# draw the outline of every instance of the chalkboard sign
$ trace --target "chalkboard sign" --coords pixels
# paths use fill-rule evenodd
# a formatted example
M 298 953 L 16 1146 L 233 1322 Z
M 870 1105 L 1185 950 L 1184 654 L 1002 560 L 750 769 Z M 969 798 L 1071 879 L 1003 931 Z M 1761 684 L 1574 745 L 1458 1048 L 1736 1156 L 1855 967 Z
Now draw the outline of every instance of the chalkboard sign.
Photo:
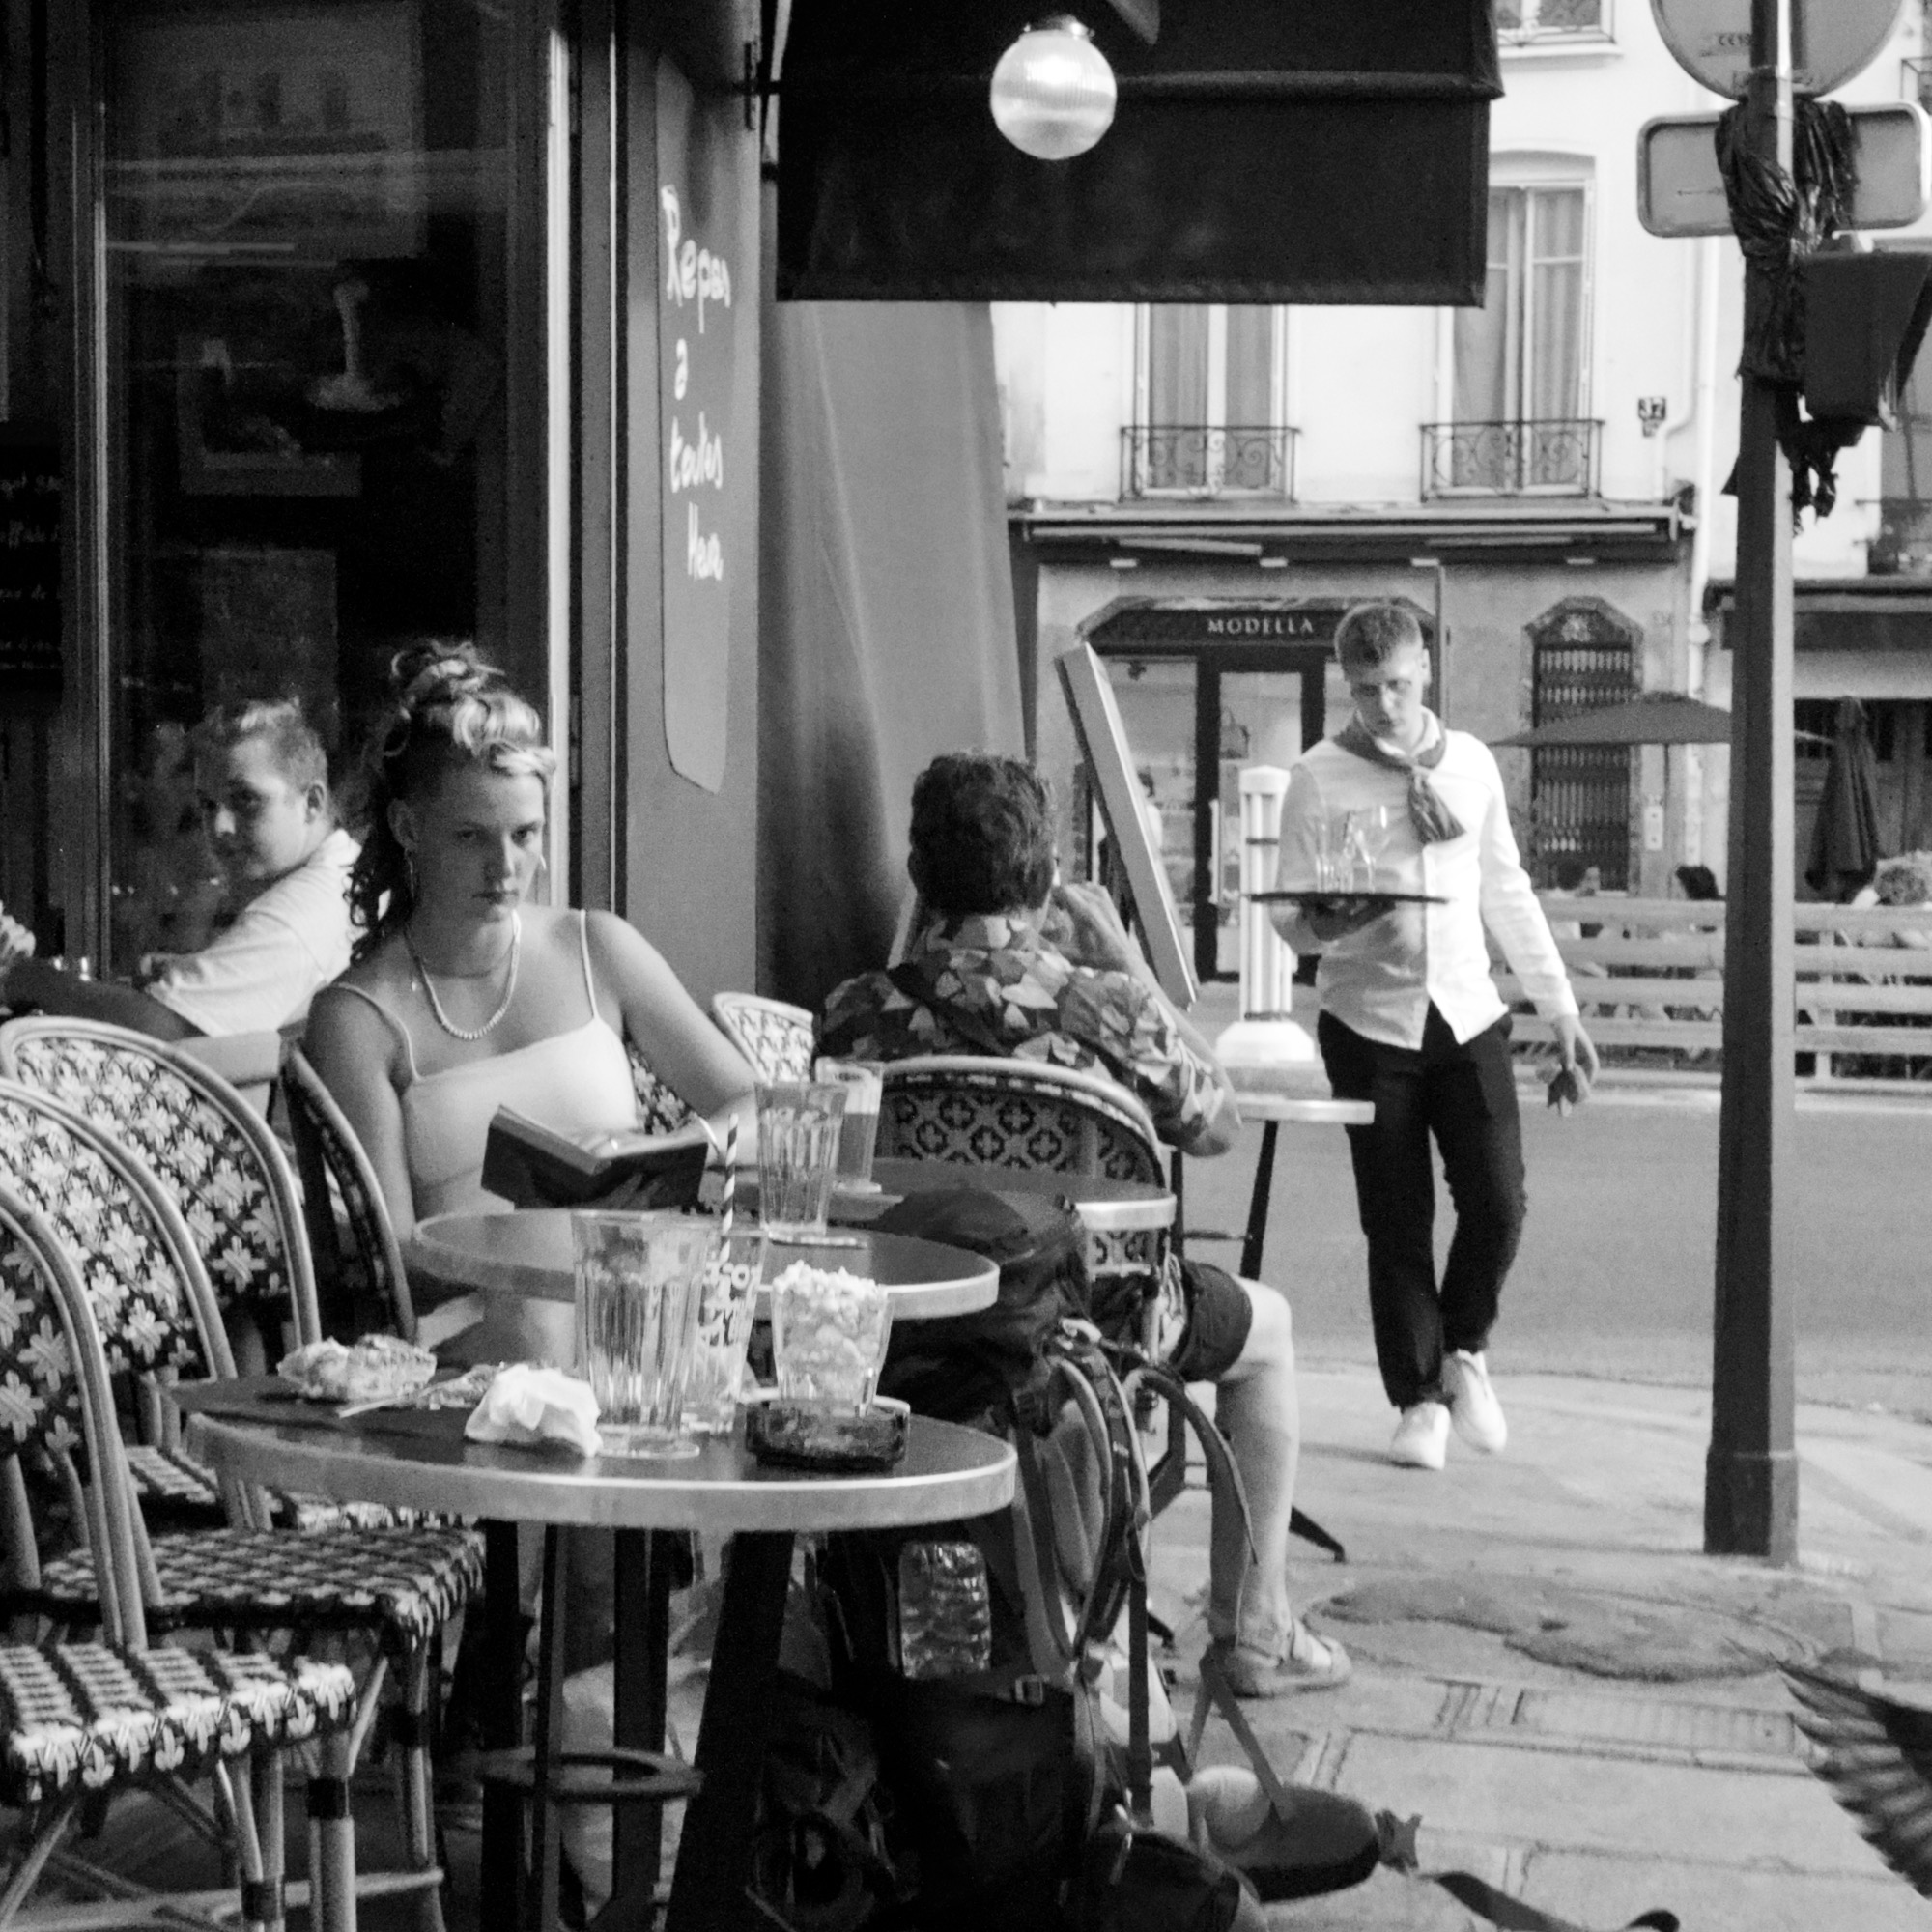
M 659 63 L 657 95 L 660 358 L 663 476 L 664 727 L 670 763 L 679 774 L 709 792 L 721 789 L 726 767 L 732 603 L 754 594 L 755 359 L 744 351 L 756 331 L 755 242 L 746 260 L 745 195 L 756 179 L 756 148 L 735 101 L 698 95 L 667 59 Z
M 58 696 L 61 685 L 61 486 L 57 444 L 47 434 L 0 426 L 0 697 Z

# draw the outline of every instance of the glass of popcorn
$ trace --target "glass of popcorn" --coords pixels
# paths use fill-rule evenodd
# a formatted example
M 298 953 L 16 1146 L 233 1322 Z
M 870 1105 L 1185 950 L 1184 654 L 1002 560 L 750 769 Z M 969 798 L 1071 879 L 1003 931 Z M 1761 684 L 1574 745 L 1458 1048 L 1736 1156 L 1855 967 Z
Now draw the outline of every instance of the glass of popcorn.
M 807 1404 L 830 1413 L 862 1414 L 870 1406 L 890 1339 L 891 1314 L 887 1291 L 879 1283 L 839 1269 L 822 1269 L 795 1261 L 774 1279 L 771 1290 L 774 1356 L 778 1395 L 782 1402 Z

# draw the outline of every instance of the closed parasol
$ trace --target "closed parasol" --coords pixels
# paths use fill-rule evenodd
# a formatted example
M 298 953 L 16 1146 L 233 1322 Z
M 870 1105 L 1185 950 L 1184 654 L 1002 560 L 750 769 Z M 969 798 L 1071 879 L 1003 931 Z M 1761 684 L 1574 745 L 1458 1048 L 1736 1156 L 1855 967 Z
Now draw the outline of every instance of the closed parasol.
M 1863 706 L 1853 698 L 1840 701 L 1824 788 L 1814 825 L 1805 878 L 1812 889 L 1831 900 L 1848 899 L 1873 879 L 1880 856 L 1877 828 L 1876 767 Z

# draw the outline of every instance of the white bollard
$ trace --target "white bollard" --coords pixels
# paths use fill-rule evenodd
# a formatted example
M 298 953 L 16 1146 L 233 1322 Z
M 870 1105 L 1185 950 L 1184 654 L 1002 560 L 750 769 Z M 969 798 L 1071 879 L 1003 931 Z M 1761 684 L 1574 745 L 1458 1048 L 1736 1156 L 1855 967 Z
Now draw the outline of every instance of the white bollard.
M 1285 768 L 1255 764 L 1239 773 L 1242 833 L 1240 927 L 1240 1019 L 1224 1031 L 1217 1041 L 1218 1056 L 1229 1067 L 1265 1068 L 1314 1061 L 1317 1049 L 1306 1032 L 1291 1018 L 1295 955 L 1275 931 L 1265 906 L 1254 904 L 1252 894 L 1269 889 L 1274 879 L 1281 815 L 1290 775 Z

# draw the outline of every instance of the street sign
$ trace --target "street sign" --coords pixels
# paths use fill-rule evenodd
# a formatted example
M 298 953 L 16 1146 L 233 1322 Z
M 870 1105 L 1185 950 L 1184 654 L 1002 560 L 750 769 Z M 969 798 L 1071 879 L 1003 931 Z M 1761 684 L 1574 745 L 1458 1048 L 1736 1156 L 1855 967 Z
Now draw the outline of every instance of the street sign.
M 1638 212 L 1642 226 L 1654 236 L 1676 238 L 1729 234 L 1732 226 L 1714 147 L 1718 115 L 1662 116 L 1643 125 L 1638 141 Z M 1932 122 L 1915 101 L 1850 109 L 1858 181 L 1847 227 L 1856 230 L 1906 227 L 1919 220 L 1932 203 Z
M 1793 85 L 1800 93 L 1827 94 L 1867 67 L 1881 52 L 1901 12 L 1902 0 L 1791 0 Z M 1663 41 L 1680 65 L 1704 86 L 1720 95 L 1743 99 L 1750 71 L 1751 0 L 1652 0 L 1653 12 Z

